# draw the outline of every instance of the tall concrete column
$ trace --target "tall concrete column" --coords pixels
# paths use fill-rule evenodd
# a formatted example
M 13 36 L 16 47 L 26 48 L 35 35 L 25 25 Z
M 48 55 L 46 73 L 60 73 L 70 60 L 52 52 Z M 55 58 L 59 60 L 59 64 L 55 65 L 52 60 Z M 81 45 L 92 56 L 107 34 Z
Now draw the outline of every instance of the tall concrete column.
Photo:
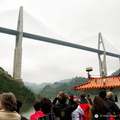
M 100 47 L 100 45 L 103 49 L 104 53 L 103 54 L 99 54 L 98 52 L 99 65 L 100 75 L 102 77 L 106 77 L 107 76 L 107 72 L 106 61 L 106 52 L 105 47 L 101 33 L 99 33 L 98 36 L 98 50 L 102 49 Z M 103 55 L 103 59 L 102 57 Z
M 13 78 L 19 82 L 23 83 L 21 76 L 21 71 L 22 57 L 22 45 L 23 31 L 23 7 L 21 6 L 19 11 L 19 15 L 18 20 L 17 30 L 19 33 L 20 34 L 16 35 L 16 41 L 14 53 L 14 61 L 13 74 Z

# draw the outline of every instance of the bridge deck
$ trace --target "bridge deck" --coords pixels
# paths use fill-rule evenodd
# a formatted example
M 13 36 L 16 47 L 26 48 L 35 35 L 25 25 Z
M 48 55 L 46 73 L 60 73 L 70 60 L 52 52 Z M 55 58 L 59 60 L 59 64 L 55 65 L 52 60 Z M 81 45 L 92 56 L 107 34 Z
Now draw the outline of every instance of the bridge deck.
M 45 37 L 37 35 L 24 32 L 23 33 L 23 37 L 24 37 L 37 40 L 51 43 L 65 46 L 74 48 L 79 49 L 86 50 L 87 51 L 94 52 L 99 54 L 103 54 L 104 52 L 104 51 L 88 47 L 72 43 L 59 40 L 52 38 Z M 0 32 L 8 34 L 15 35 L 15 36 L 19 34 L 19 31 L 6 28 L 0 27 Z M 120 58 L 120 54 L 110 53 L 112 52 L 106 52 L 106 55 L 114 57 Z

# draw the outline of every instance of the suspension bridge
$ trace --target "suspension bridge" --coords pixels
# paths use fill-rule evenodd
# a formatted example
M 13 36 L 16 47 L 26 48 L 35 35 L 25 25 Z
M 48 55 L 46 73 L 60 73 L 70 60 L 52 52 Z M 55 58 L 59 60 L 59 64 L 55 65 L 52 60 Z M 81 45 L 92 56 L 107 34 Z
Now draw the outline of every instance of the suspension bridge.
M 103 39 L 101 33 L 98 34 L 98 49 L 93 48 L 77 44 L 69 42 L 63 41 L 61 40 L 48 37 L 39 35 L 26 32 L 23 31 L 23 8 L 21 5 L 19 12 L 18 23 L 17 30 L 15 30 L 3 27 L 0 27 L 0 32 L 2 33 L 9 34 L 15 36 L 16 36 L 16 42 L 15 49 L 14 60 L 13 77 L 20 82 L 22 81 L 21 74 L 21 69 L 22 65 L 21 67 L 22 57 L 22 39 L 23 37 L 35 40 L 46 42 L 50 43 L 64 46 L 69 47 L 76 48 L 74 49 L 79 49 L 91 52 L 96 53 L 98 54 L 99 62 L 100 75 L 102 75 L 102 72 L 106 73 L 107 76 L 106 59 L 106 55 L 109 56 L 115 57 L 120 59 L 120 54 L 118 54 L 106 51 Z M 103 48 L 103 50 L 101 50 L 101 45 Z M 103 61 L 102 59 L 101 57 L 103 57 Z

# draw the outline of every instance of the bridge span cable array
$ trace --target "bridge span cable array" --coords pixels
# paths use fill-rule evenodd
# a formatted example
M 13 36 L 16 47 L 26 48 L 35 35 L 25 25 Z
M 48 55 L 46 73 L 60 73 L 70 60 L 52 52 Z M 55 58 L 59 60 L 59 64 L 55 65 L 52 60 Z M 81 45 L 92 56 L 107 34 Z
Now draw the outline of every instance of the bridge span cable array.
M 77 41 L 74 43 L 79 44 L 85 46 L 91 47 L 97 49 L 98 47 L 98 35 L 93 35 L 95 36 L 91 36 L 85 39 Z M 103 37 L 103 34 L 102 37 L 103 38 L 106 51 L 118 54 L 120 54 L 120 53 L 116 48 L 116 47 L 111 44 L 107 39 Z M 102 49 L 101 48 L 101 50 L 102 50 Z
M 59 40 L 52 38 L 45 37 L 38 35 L 33 34 L 25 32 L 23 32 L 23 37 L 37 40 L 46 42 L 56 44 L 65 46 L 74 48 L 79 49 L 85 50 L 88 51 L 97 53 L 102 55 L 103 53 L 104 55 L 104 51 L 96 49 L 89 47 L 84 46 L 73 43 L 68 42 Z M 3 33 L 4 33 L 17 36 L 19 33 L 19 31 L 6 28 L 0 27 L 0 32 Z M 106 52 L 106 55 L 114 57 L 120 58 L 120 54 L 110 53 L 112 52 Z
M 114 51 L 114 53 L 120 54 L 120 52 L 110 43 L 107 39 L 103 37 L 105 45 L 106 46 L 107 44 L 107 46 L 106 50 L 109 51 Z

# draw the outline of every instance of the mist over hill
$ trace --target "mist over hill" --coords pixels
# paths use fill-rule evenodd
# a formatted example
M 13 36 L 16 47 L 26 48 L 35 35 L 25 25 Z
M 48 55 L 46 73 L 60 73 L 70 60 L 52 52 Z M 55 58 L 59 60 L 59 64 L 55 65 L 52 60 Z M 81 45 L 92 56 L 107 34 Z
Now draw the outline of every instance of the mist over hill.
M 42 90 L 47 84 L 53 84 L 51 83 L 43 83 L 39 84 L 35 83 L 30 83 L 25 81 L 24 84 L 24 85 L 30 89 L 37 94 L 38 94 L 38 92 Z
M 49 83 L 44 83 L 40 84 L 32 83 L 25 82 L 25 85 L 30 89 L 36 93 L 43 97 L 47 97 L 51 99 L 52 99 L 57 95 L 59 91 L 62 91 L 69 94 L 69 95 L 72 94 L 70 95 L 74 94 L 78 95 L 79 93 L 79 91 L 74 92 L 76 91 L 74 91 L 74 86 L 79 86 L 77 85 L 83 84 L 89 81 L 87 80 L 89 79 L 82 77 L 76 77 L 68 79 L 57 81 L 59 82 Z
M 44 83 L 46 82 L 39 84 L 35 83 L 31 83 L 24 81 L 24 85 L 30 89 L 37 94 L 47 85 L 51 85 L 55 83 L 57 82 L 51 83 Z M 66 79 L 58 81 L 58 83 L 66 83 L 72 80 L 72 78 L 70 79 Z
M 85 83 L 88 82 L 88 79 L 83 77 L 76 77 L 74 78 L 73 78 L 69 81 L 65 83 L 59 82 L 55 82 L 54 84 L 50 85 L 49 84 L 44 87 L 38 94 L 42 96 L 43 97 L 47 97 L 51 99 L 55 99 L 54 98 L 60 91 L 62 91 L 70 95 L 75 95 L 79 96 L 80 92 L 84 91 L 83 90 L 79 91 L 74 91 L 74 86 L 77 86 Z

